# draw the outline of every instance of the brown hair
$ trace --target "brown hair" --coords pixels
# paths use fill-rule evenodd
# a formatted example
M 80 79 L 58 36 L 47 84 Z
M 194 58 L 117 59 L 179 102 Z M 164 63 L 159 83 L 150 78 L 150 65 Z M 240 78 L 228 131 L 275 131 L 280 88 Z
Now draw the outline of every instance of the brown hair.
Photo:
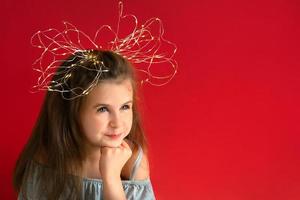
M 70 171 L 80 174 L 82 167 L 81 162 L 85 156 L 81 150 L 83 140 L 77 119 L 81 104 L 86 96 L 81 96 L 72 100 L 67 100 L 66 98 L 72 99 L 77 92 L 72 91 L 61 93 L 59 92 L 47 91 L 40 113 L 29 140 L 20 155 L 15 167 L 13 178 L 13 183 L 16 191 L 20 193 L 25 198 L 27 197 L 26 190 L 30 183 L 29 179 L 33 176 L 35 168 L 32 168 L 32 162 L 40 162 L 35 158 L 40 157 L 46 160 L 47 171 L 41 171 L 38 177 L 40 188 L 34 188 L 34 190 L 41 190 L 40 194 L 47 197 L 47 199 L 58 199 L 61 197 L 75 199 L 80 199 L 81 195 L 82 179 L 78 176 L 70 176 Z M 127 79 L 131 80 L 133 91 L 133 121 L 132 128 L 126 139 L 130 140 L 141 145 L 145 153 L 147 150 L 147 145 L 138 109 L 137 88 L 135 71 L 131 64 L 123 57 L 113 52 L 109 51 L 92 50 L 88 52 L 93 54 L 97 60 L 103 62 L 104 66 L 109 69 L 108 72 L 102 73 L 98 80 L 98 84 L 107 80 L 115 80 L 115 81 Z M 61 79 L 65 74 L 62 73 L 64 67 L 79 64 L 84 67 L 74 68 L 70 78 L 66 81 L 62 87 L 78 88 L 85 89 L 89 87 L 91 82 L 95 76 L 95 71 L 91 70 L 94 66 L 94 60 L 84 59 L 76 53 L 67 59 L 58 69 L 52 79 L 53 80 Z

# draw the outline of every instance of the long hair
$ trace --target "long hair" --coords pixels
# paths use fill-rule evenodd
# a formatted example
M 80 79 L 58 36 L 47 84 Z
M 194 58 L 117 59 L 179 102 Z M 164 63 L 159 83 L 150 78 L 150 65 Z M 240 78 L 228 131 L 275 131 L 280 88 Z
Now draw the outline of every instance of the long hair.
M 85 155 L 81 149 L 83 141 L 83 135 L 80 130 L 78 119 L 79 110 L 83 101 L 86 96 L 82 96 L 72 99 L 76 92 L 72 91 L 63 93 L 51 91 L 47 91 L 41 110 L 36 123 L 32 131 L 31 136 L 20 155 L 16 163 L 13 176 L 14 189 L 26 198 L 26 188 L 30 187 L 30 178 L 37 175 L 32 166 L 32 162 L 40 162 L 38 158 L 42 158 L 45 162 L 46 171 L 42 169 L 37 178 L 40 188 L 34 188 L 34 190 L 41 190 L 40 194 L 49 199 L 57 199 L 68 196 L 68 199 L 80 199 L 81 196 L 82 180 L 79 176 L 70 175 L 70 172 L 80 175 L 82 168 L 82 161 Z M 138 100 L 136 78 L 134 67 L 123 57 L 113 52 L 109 51 L 91 50 L 90 52 L 95 56 L 98 61 L 103 62 L 104 66 L 109 69 L 108 72 L 102 73 L 98 80 L 98 84 L 107 80 L 121 80 L 128 79 L 131 81 L 133 89 L 133 120 L 132 127 L 129 134 L 126 138 L 140 145 L 147 154 L 147 144 L 142 125 L 141 118 L 138 111 Z M 64 61 L 53 76 L 52 80 L 59 80 L 64 76 L 62 67 L 80 64 L 81 67 L 74 69 L 70 78 L 64 84 L 62 87 L 88 89 L 95 76 L 95 71 L 91 70 L 94 60 L 85 60 L 76 54 L 74 54 Z M 72 100 L 67 100 L 66 97 Z

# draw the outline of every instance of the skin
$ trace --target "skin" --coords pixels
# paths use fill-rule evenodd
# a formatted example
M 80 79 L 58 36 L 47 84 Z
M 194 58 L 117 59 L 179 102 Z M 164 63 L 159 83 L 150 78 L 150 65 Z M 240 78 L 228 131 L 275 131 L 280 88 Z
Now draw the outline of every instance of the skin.
M 103 189 L 105 199 L 126 199 L 122 185 L 120 176 L 122 169 L 127 162 L 131 164 L 130 159 L 132 156 L 132 151 L 129 140 L 124 140 L 131 130 L 133 117 L 132 106 L 133 93 L 132 86 L 129 80 L 125 80 L 121 82 L 106 81 L 98 85 L 87 95 L 87 97 L 83 103 L 80 112 L 80 124 L 86 140 L 85 143 L 86 158 L 83 162 L 83 176 L 94 178 L 102 178 L 104 186 Z M 112 139 L 107 135 L 111 134 L 122 134 L 118 139 Z
M 100 147 L 118 147 L 121 145 L 122 141 L 129 133 L 132 126 L 132 120 L 133 116 L 132 109 L 132 105 L 133 93 L 131 84 L 129 80 L 125 80 L 120 83 L 112 81 L 107 81 L 102 83 L 94 88 L 89 94 L 83 103 L 80 112 L 80 124 L 84 135 L 86 139 L 86 147 L 88 151 L 93 151 L 93 149 L 97 149 Z M 120 138 L 116 140 L 113 140 L 105 135 L 122 134 Z

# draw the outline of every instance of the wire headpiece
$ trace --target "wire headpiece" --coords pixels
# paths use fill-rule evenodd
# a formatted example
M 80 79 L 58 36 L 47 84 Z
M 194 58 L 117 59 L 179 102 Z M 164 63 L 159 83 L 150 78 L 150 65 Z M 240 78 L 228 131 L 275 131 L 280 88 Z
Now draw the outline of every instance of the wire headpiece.
M 164 31 L 162 21 L 158 18 L 151 18 L 141 25 L 138 24 L 137 16 L 131 14 L 123 15 L 123 3 L 119 1 L 119 13 L 117 27 L 115 31 L 110 25 L 102 25 L 96 32 L 94 38 L 90 37 L 82 31 L 78 29 L 72 24 L 68 22 L 63 22 L 64 26 L 64 30 L 60 30 L 52 28 L 42 31 L 38 31 L 32 36 L 31 41 L 32 46 L 36 47 L 42 50 L 40 57 L 33 63 L 33 69 L 39 73 L 37 84 L 32 88 L 36 90 L 44 90 L 61 92 L 63 97 L 65 92 L 69 92 L 73 93 L 73 98 L 85 95 L 97 84 L 101 74 L 110 71 L 105 66 L 103 62 L 98 60 L 94 55 L 92 50 L 110 50 L 122 56 L 132 63 L 138 71 L 144 73 L 145 78 L 141 80 L 141 84 L 148 83 L 152 85 L 159 86 L 165 85 L 173 78 L 177 71 L 177 63 L 173 58 L 177 50 L 176 45 L 163 37 Z M 88 61 L 93 64 L 94 68 L 90 69 L 96 72 L 93 80 L 87 89 L 62 87 L 71 76 L 71 72 L 76 68 L 85 66 L 78 63 L 69 65 L 68 62 L 73 62 L 65 58 L 71 55 L 75 55 L 81 58 L 81 62 Z M 133 28 L 129 34 L 122 37 L 120 35 L 121 31 L 120 26 L 125 19 L 132 19 L 134 23 Z M 102 45 L 100 43 L 105 30 L 112 34 L 113 38 Z M 160 74 L 155 72 L 152 68 L 154 64 L 160 67 Z M 60 78 L 55 80 L 51 80 L 52 76 L 58 73 L 61 74 Z M 153 32 L 156 25 L 157 27 L 156 33 Z M 58 67 L 62 70 L 57 71 Z M 165 47 L 170 48 L 166 50 Z

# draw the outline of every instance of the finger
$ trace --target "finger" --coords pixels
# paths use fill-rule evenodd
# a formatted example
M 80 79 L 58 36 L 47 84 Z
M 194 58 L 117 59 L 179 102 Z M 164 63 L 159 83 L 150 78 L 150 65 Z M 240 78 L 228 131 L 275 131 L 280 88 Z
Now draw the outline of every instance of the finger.
M 124 142 L 125 140 L 130 147 L 131 148 L 135 147 L 134 146 L 133 142 L 128 139 L 124 139 Z
M 100 149 L 100 155 L 106 150 L 110 148 L 111 148 L 113 147 L 105 146 L 101 146 Z
M 120 146 L 124 148 L 130 148 L 129 144 L 124 140 L 123 140 Z
M 100 157 L 104 151 L 104 148 L 107 148 L 105 146 L 101 146 L 100 149 Z

